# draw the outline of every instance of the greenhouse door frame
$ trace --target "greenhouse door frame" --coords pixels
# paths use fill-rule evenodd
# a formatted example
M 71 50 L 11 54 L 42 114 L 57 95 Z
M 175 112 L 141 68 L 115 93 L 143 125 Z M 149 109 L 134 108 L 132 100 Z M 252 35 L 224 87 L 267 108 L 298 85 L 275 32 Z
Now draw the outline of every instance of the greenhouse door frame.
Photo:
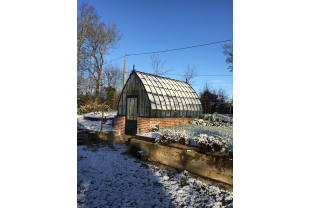
M 126 103 L 125 122 L 125 134 L 128 135 L 135 135 L 137 132 L 137 120 L 138 112 L 139 100 L 139 96 L 137 95 L 127 95 L 126 98 Z M 132 102 L 133 100 L 135 105 L 131 106 L 129 102 Z M 136 113 L 135 115 L 134 111 L 136 107 Z

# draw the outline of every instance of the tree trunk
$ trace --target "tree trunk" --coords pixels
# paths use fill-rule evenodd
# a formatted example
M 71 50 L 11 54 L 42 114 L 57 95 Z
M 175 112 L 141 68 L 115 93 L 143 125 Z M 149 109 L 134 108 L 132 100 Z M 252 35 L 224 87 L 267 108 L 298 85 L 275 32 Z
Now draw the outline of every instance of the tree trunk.
M 99 101 L 99 81 L 96 81 L 96 85 L 95 94 L 95 103 L 98 103 Z
M 100 80 L 101 74 L 99 71 L 98 75 L 98 79 L 94 80 L 96 81 L 96 85 L 95 98 L 95 103 L 99 103 L 99 94 Z

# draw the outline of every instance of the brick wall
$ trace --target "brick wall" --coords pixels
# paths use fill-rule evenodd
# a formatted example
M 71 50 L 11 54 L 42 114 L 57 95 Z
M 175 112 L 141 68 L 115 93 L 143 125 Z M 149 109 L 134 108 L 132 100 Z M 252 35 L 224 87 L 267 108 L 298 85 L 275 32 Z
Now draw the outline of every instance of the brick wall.
M 114 128 L 115 130 L 119 130 L 120 131 L 120 135 L 124 135 L 125 133 L 125 116 L 115 116 L 114 119 Z
M 194 118 L 148 118 L 138 117 L 137 120 L 137 133 L 139 133 L 139 127 L 141 127 L 141 133 L 147 133 L 150 131 L 148 130 L 152 124 L 159 124 L 160 129 L 171 126 L 178 125 L 182 124 L 182 122 L 186 124 L 190 121 L 196 119 Z
M 141 133 L 147 133 L 150 131 L 148 130 L 152 124 L 159 124 L 160 129 L 167 127 L 173 126 L 176 125 L 180 125 L 183 121 L 186 125 L 189 121 L 194 120 L 194 118 L 149 118 L 137 117 L 137 135 L 139 132 L 139 127 L 141 127 Z M 125 116 L 116 116 L 114 119 L 114 128 L 115 130 L 119 130 L 121 136 L 125 134 Z

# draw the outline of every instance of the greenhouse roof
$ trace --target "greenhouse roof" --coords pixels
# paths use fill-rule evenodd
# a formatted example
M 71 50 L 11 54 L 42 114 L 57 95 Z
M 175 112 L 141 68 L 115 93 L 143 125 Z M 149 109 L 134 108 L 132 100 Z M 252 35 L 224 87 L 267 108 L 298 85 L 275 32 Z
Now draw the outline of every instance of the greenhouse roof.
M 197 94 L 190 85 L 182 81 L 172 79 L 149 74 L 141 72 L 135 71 L 137 75 L 140 79 L 144 86 L 149 98 L 151 106 L 151 109 L 168 110 L 182 110 L 201 111 L 201 103 L 199 98 Z

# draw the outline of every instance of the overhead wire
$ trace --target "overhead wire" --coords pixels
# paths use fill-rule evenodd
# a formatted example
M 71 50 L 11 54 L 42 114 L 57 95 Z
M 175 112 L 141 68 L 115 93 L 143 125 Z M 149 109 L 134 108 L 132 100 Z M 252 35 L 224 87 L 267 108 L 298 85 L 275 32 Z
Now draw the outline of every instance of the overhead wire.
M 129 54 L 125 56 L 141 55 L 156 53 L 165 52 L 179 50 L 187 49 L 191 48 L 204 46 L 209 45 L 221 43 L 226 42 L 234 40 L 232 39 L 228 40 L 222 41 L 210 43 L 199 45 L 186 47 L 182 48 L 174 49 L 167 50 L 154 52 L 150 52 L 137 54 Z
M 151 52 L 136 54 L 126 54 L 126 56 L 142 55 L 155 53 L 168 52 L 177 50 L 181 50 L 186 49 L 198 47 L 209 45 L 221 43 L 226 42 L 234 40 L 232 39 L 228 40 L 221 41 L 210 43 L 204 44 L 193 46 L 186 47 L 182 48 L 174 49 L 165 50 L 163 51 Z M 234 76 L 232 75 L 196 75 L 199 76 Z M 117 60 L 124 57 L 125 56 L 122 56 L 118 58 L 111 61 L 104 63 L 107 64 L 109 63 Z M 179 75 L 177 74 L 165 74 L 168 75 Z M 128 73 L 130 72 L 126 72 L 124 73 Z

